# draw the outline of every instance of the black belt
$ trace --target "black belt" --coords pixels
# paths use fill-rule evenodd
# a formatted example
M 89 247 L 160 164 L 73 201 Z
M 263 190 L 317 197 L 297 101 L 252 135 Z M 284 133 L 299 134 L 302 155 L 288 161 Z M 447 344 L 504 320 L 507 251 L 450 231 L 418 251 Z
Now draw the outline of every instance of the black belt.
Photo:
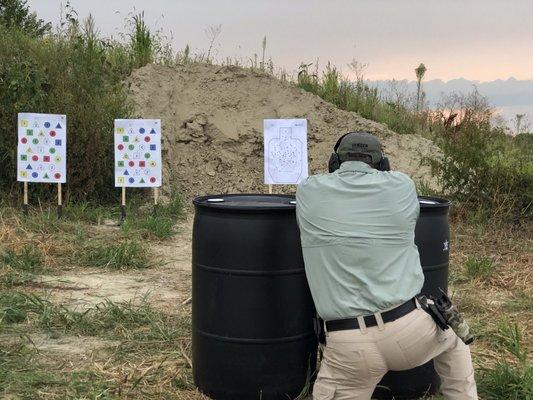
M 417 308 L 415 300 L 414 298 L 389 311 L 380 313 L 384 323 L 391 322 L 406 315 Z M 342 319 L 326 321 L 326 331 L 328 332 L 344 330 L 359 329 L 360 327 L 357 318 L 349 318 L 347 319 Z M 374 315 L 369 315 L 364 317 L 363 316 L 366 327 L 372 327 L 378 325 L 377 321 Z

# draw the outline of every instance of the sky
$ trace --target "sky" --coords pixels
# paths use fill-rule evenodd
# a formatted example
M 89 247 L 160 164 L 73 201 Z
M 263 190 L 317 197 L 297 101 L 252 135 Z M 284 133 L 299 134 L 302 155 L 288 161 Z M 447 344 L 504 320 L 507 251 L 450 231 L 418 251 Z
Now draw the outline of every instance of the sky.
M 427 67 L 426 79 L 448 80 L 461 77 L 472 80 L 487 81 L 512 77 L 519 79 L 533 79 L 533 0 L 269 0 L 90 0 L 70 0 L 82 19 L 92 14 L 102 35 L 117 35 L 125 30 L 125 19 L 130 13 L 144 11 L 147 25 L 162 30 L 170 39 L 175 49 L 183 49 L 188 43 L 196 52 L 203 52 L 209 47 L 209 39 L 205 31 L 207 27 L 221 24 L 222 28 L 215 45 L 216 57 L 220 60 L 228 57 L 242 59 L 245 63 L 256 53 L 260 54 L 263 37 L 267 36 L 267 58 L 271 57 L 276 67 L 293 73 L 302 62 L 313 63 L 318 59 L 322 67 L 329 61 L 349 76 L 350 72 L 348 65 L 353 59 L 366 65 L 365 79 L 414 79 L 414 69 L 422 61 Z M 28 4 L 41 18 L 56 23 L 60 21 L 61 5 L 67 0 L 29 0 Z

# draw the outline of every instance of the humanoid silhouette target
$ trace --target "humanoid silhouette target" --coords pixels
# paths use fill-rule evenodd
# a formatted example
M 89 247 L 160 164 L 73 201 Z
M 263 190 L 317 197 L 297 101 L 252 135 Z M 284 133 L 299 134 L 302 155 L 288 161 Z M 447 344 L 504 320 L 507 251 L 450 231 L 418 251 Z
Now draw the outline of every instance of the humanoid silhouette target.
M 308 176 L 307 135 L 307 119 L 266 119 L 264 122 L 264 180 L 265 184 L 297 184 Z

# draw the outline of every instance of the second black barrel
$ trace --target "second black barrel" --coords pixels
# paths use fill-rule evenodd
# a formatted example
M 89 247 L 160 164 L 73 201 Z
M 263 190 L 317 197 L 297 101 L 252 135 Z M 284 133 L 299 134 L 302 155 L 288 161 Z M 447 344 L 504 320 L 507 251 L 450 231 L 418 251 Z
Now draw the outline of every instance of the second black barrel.
M 432 295 L 438 297 L 442 291 L 447 292 L 449 264 L 449 226 L 448 215 L 450 203 L 447 199 L 419 196 L 420 215 L 415 228 L 415 243 L 418 249 L 425 280 L 422 293 L 427 296 Z M 378 386 L 374 394 L 374 398 L 387 400 L 398 399 L 417 399 L 426 394 L 435 394 L 440 384 L 440 380 L 433 366 L 433 360 L 423 365 L 411 370 L 397 372 L 393 371 L 388 372 Z

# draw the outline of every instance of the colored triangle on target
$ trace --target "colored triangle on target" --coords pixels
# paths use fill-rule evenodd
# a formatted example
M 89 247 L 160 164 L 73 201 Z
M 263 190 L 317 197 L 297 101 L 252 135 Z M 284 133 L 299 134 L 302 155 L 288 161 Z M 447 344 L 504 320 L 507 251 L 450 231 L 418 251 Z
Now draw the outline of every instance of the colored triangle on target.
M 154 128 L 152 128 L 150 132 L 150 134 L 156 134 L 156 132 Z
M 39 133 L 39 136 L 42 136 L 40 137 L 45 136 L 45 134 L 43 130 L 42 129 Z
M 124 175 L 129 175 L 129 172 L 126 170 L 124 173 Z
M 28 164 L 28 167 L 27 165 L 26 169 L 31 170 L 33 169 L 31 165 L 32 164 Z
M 46 179 L 50 179 L 47 173 L 46 172 L 43 178 Z
M 27 151 L 28 155 L 29 154 L 33 153 L 32 149 L 30 148 L 28 148 Z
M 61 125 L 59 124 L 61 123 L 58 123 L 55 128 L 58 129 L 62 129 Z
M 141 178 L 140 183 L 144 184 L 145 182 L 143 178 Z

